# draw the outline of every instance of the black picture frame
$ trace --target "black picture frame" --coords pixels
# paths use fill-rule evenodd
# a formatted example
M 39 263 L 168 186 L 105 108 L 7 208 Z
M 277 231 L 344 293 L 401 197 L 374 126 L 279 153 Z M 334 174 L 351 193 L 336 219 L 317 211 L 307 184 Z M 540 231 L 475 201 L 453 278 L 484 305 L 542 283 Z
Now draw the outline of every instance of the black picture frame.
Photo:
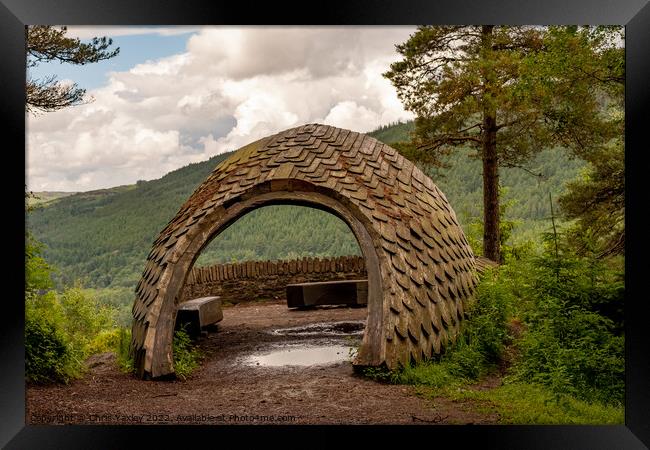
M 437 24 L 617 24 L 626 26 L 626 183 L 627 187 L 626 242 L 626 387 L 625 426 L 489 426 L 341 427 L 347 443 L 364 442 L 369 437 L 409 433 L 403 445 L 415 445 L 422 440 L 433 445 L 463 446 L 473 444 L 482 448 L 544 448 L 629 449 L 650 447 L 650 419 L 645 411 L 650 406 L 650 357 L 646 347 L 650 340 L 644 286 L 647 246 L 643 233 L 649 223 L 644 216 L 643 154 L 645 149 L 645 127 L 650 98 L 650 14 L 649 0 L 528 0 L 472 1 L 468 0 L 418 1 L 361 0 L 300 3 L 280 1 L 254 3 L 169 0 L 162 1 L 36 0 L 0 0 L 0 107 L 5 165 L 2 173 L 5 189 L 3 230 L 9 242 L 3 254 L 9 281 L 0 328 L 0 360 L 2 364 L 0 391 L 0 444 L 9 448 L 123 448 L 138 445 L 165 448 L 182 443 L 196 445 L 196 439 L 223 443 L 227 433 L 244 443 L 254 434 L 278 433 L 286 444 L 338 443 L 331 427 L 303 427 L 291 429 L 291 434 L 283 427 L 251 427 L 159 426 L 154 427 L 78 426 L 25 426 L 24 336 L 24 308 L 20 275 L 24 275 L 22 230 L 24 214 L 23 194 L 18 192 L 26 159 L 20 157 L 20 147 L 25 148 L 25 26 L 34 24 L 67 25 L 256 25 L 260 24 L 297 25 L 394 25 Z

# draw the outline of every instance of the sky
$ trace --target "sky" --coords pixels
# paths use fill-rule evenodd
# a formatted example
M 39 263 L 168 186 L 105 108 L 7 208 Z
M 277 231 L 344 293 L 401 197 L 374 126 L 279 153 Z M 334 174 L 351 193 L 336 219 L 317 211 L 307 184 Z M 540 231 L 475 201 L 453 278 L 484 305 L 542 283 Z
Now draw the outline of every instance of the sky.
M 367 133 L 382 125 L 412 119 L 412 114 L 404 110 L 391 83 L 381 75 L 399 58 L 394 44 L 403 43 L 415 27 L 367 27 L 68 27 L 68 34 L 86 41 L 95 36 L 108 36 L 121 51 L 118 56 L 102 62 L 80 66 L 56 63 L 41 64 L 28 70 L 28 77 L 36 79 L 52 75 L 65 82 L 75 82 L 87 91 L 89 103 L 52 112 L 27 115 L 27 186 L 32 191 L 87 191 L 159 178 L 170 171 L 243 146 L 260 138 L 306 123 L 322 123 Z

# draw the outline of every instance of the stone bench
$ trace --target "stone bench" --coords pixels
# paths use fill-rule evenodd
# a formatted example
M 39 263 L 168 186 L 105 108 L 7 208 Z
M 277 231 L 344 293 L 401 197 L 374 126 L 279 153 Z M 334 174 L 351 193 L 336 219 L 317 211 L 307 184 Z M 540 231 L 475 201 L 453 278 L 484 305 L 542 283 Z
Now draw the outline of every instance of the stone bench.
M 182 303 L 177 307 L 176 328 L 178 330 L 184 326 L 189 335 L 193 337 L 200 335 L 205 328 L 215 324 L 223 319 L 223 315 L 220 297 L 215 296 L 192 299 Z
M 367 305 L 368 289 L 368 284 L 366 279 L 348 280 L 292 284 L 286 285 L 287 305 L 289 308 L 302 307 L 309 307 L 321 305 L 339 305 L 362 306 Z

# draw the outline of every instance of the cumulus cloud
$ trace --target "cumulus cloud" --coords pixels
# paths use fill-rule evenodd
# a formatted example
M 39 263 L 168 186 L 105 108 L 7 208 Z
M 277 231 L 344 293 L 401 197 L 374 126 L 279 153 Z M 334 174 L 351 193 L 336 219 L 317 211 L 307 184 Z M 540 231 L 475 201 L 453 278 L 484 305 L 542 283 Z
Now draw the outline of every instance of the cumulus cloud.
M 106 86 L 89 92 L 95 99 L 92 103 L 28 118 L 27 155 L 29 188 L 33 190 L 88 190 L 133 183 L 140 179 L 153 179 L 189 163 L 201 161 L 220 153 L 233 150 L 262 137 L 302 123 L 318 122 L 365 132 L 382 125 L 412 117 L 401 105 L 392 86 L 381 75 L 397 57 L 393 45 L 404 41 L 413 30 L 405 27 L 239 27 L 212 27 L 202 29 L 188 39 L 186 52 L 154 61 L 147 61 L 123 72 L 111 72 Z

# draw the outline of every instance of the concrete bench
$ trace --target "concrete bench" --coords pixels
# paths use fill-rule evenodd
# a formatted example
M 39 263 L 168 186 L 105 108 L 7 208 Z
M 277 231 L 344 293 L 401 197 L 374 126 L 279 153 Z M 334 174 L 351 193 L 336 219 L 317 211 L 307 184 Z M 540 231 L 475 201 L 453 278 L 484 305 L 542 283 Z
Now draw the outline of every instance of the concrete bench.
M 368 284 L 366 279 L 348 280 L 292 284 L 286 285 L 287 303 L 288 308 L 297 307 L 308 307 L 322 305 L 339 305 L 362 306 L 367 305 L 368 289 Z
M 223 315 L 220 297 L 215 296 L 192 299 L 182 303 L 177 307 L 176 330 L 184 326 L 189 335 L 194 337 L 199 335 L 203 332 L 205 328 L 215 324 L 223 319 Z

